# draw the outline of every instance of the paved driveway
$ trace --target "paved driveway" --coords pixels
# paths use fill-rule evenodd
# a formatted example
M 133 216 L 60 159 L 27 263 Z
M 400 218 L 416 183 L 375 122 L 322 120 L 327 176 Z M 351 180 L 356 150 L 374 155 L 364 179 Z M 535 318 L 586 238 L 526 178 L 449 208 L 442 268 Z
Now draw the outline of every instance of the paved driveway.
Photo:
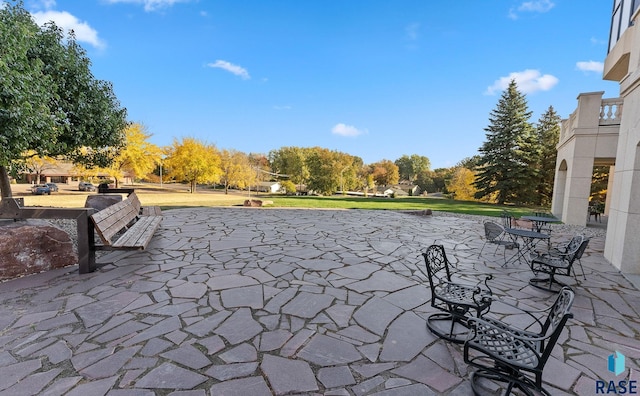
M 166 210 L 162 226 L 145 252 L 111 253 L 101 260 L 114 262 L 92 274 L 78 275 L 76 266 L 0 283 L 0 394 L 143 395 L 264 395 L 279 394 L 370 395 L 469 395 L 468 370 L 462 359 L 462 348 L 437 339 L 426 329 L 425 319 L 432 311 L 429 292 L 417 267 L 422 264 L 421 251 L 433 242 L 443 244 L 459 270 L 494 274 L 493 289 L 500 296 L 514 298 L 531 307 L 546 307 L 554 296 L 527 286 L 531 271 L 516 263 L 502 268 L 502 255 L 489 246 L 480 258 L 482 219 L 435 216 L 418 216 L 389 211 L 353 211 L 229 208 Z M 578 279 L 573 318 L 555 350 L 543 376 L 552 394 L 594 394 L 596 380 L 621 379 L 607 370 L 607 357 L 616 349 L 627 356 L 627 374 L 638 380 L 640 293 L 602 258 L 603 238 L 593 238 L 583 260 L 588 280 Z M 494 315 L 505 316 L 510 312 L 496 307 Z

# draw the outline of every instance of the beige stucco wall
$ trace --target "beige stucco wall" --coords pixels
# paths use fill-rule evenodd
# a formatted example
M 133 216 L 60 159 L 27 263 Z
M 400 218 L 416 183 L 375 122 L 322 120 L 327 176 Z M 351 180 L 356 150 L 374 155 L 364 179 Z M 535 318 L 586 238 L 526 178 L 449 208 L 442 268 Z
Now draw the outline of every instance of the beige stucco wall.
M 605 258 L 624 273 L 640 274 L 640 110 L 640 31 L 637 26 L 638 22 L 638 13 L 634 18 L 635 25 L 628 28 L 623 35 L 622 43 L 618 43 L 606 58 L 604 74 L 606 78 L 620 81 L 620 94 L 624 101 L 624 111 L 620 125 L 615 170 L 611 195 L 611 203 L 605 247 Z M 627 65 L 626 73 L 620 68 Z
M 563 121 L 560 141 L 558 145 L 552 212 L 555 216 L 561 218 L 564 223 L 585 226 L 587 221 L 587 210 L 594 164 L 601 162 L 611 163 L 616 154 L 618 139 L 618 125 L 616 120 L 603 119 L 603 92 L 582 93 L 578 97 L 578 107 L 569 119 Z

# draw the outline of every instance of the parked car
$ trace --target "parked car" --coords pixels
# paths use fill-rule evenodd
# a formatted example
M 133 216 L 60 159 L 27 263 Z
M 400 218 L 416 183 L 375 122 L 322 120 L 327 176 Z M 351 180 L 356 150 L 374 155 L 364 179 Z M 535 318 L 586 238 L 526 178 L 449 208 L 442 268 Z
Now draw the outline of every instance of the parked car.
M 57 184 L 53 183 L 46 183 L 46 185 L 50 188 L 51 192 L 58 192 L 59 190 Z
M 78 189 L 81 191 L 88 191 L 93 192 L 91 191 L 96 191 L 96 186 L 89 182 L 84 182 L 80 181 L 79 184 Z
M 46 195 L 44 194 L 50 195 L 51 193 L 51 189 L 45 184 L 39 184 L 31 186 L 31 190 L 32 194 L 37 195 Z

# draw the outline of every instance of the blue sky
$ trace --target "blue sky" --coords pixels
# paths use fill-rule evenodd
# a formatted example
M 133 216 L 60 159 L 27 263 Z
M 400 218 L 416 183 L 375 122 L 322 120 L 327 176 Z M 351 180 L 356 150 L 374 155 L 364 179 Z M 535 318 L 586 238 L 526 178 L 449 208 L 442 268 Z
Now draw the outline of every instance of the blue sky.
M 488 119 L 510 79 L 515 78 L 521 91 L 526 94 L 534 123 L 550 105 L 565 119 L 577 106 L 576 96 L 582 92 L 605 91 L 604 97 L 618 97 L 618 83 L 602 81 L 602 65 L 606 56 L 612 2 L 608 0 L 589 1 L 551 0 L 515 1 L 331 0 L 25 0 L 25 6 L 40 24 L 50 19 L 66 29 L 72 29 L 92 60 L 95 77 L 111 81 L 120 102 L 128 109 L 129 120 L 144 124 L 153 136 L 150 141 L 161 146 L 170 145 L 175 138 L 194 137 L 223 148 L 262 154 L 284 146 L 320 146 L 359 156 L 367 163 L 414 154 L 429 157 L 433 168 L 453 166 L 463 158 L 475 155 L 484 141 Z

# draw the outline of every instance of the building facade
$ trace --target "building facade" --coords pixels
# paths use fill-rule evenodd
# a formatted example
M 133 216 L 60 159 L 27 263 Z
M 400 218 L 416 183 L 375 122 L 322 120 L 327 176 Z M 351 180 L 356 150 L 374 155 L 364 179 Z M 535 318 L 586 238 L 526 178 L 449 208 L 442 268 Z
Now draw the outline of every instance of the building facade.
M 613 0 L 613 6 L 608 54 L 605 60 L 603 78 L 620 83 L 620 95 L 624 104 L 624 110 L 620 122 L 610 203 L 608 211 L 609 216 L 604 257 L 624 273 L 640 274 L 640 30 L 637 26 L 640 22 L 640 0 Z
M 603 91 L 578 94 L 578 107 L 568 118 L 562 121 L 561 132 L 558 146 L 552 212 L 566 224 L 585 225 L 588 219 L 588 210 L 591 180 L 594 166 L 610 166 L 605 213 L 608 217 L 604 257 L 624 273 L 640 275 L 640 28 L 640 0 L 613 0 L 613 6 L 608 53 L 604 65 L 603 79 L 620 83 L 620 98 L 602 99 Z

